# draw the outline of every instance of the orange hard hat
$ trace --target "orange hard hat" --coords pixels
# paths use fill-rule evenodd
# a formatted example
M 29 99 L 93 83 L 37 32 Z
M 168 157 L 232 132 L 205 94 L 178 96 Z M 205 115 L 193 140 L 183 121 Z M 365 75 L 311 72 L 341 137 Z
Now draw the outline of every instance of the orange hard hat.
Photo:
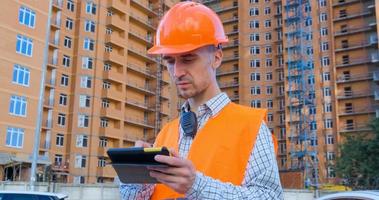
M 228 42 L 222 23 L 216 13 L 209 8 L 199 3 L 193 2 L 180 2 L 173 6 L 163 17 L 158 27 L 154 45 L 151 49 L 148 50 L 148 54 L 172 54 L 188 52 L 207 45 L 213 45 L 217 47 L 220 44 Z

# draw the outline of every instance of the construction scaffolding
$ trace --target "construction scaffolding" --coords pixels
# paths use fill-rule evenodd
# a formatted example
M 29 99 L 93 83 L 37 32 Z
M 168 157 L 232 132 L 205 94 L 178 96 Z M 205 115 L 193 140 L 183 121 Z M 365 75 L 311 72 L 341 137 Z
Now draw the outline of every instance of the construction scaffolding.
M 287 60 L 287 77 L 288 85 L 287 94 L 289 118 L 287 126 L 290 133 L 289 139 L 290 149 L 290 170 L 299 170 L 303 172 L 304 184 L 305 188 L 313 187 L 318 188 L 318 169 L 317 146 L 316 106 L 315 101 L 316 96 L 315 91 L 315 80 L 312 40 L 312 33 L 311 0 L 286 0 L 284 5 L 285 13 L 286 42 Z

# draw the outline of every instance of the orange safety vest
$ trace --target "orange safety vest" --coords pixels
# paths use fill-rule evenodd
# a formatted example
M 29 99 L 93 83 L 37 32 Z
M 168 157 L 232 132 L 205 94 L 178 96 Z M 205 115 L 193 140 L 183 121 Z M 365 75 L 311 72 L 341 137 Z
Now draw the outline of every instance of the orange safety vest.
M 209 119 L 202 129 L 198 131 L 193 141 L 188 154 L 188 159 L 192 161 L 196 169 L 205 175 L 224 182 L 229 182 L 235 185 L 241 185 L 245 174 L 246 167 L 256 140 L 262 120 L 265 120 L 267 111 L 264 109 L 256 109 L 239 105 L 234 103 L 229 103 L 214 117 Z M 179 119 L 175 120 L 165 125 L 157 137 L 155 146 L 165 146 L 174 149 L 178 152 L 179 128 Z M 185 194 L 179 194 L 170 188 L 162 184 L 157 184 L 151 198 L 154 200 L 178 198 L 183 198 Z

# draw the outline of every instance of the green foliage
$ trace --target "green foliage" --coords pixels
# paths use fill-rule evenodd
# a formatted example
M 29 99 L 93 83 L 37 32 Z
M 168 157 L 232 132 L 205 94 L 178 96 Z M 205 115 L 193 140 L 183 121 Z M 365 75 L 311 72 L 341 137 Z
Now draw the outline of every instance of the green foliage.
M 340 150 L 341 156 L 337 160 L 336 167 L 336 171 L 338 176 L 344 179 L 344 183 L 348 186 L 354 189 L 379 189 L 379 118 L 376 118 L 371 124 L 374 134 L 372 135 L 361 135 L 347 136 L 345 143 L 341 145 Z

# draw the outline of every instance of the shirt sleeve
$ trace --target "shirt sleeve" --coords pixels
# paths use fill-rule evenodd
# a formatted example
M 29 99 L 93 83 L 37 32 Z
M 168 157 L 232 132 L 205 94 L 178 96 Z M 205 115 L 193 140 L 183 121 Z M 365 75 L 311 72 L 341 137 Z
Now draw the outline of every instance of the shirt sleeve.
M 225 183 L 207 176 L 199 172 L 196 173 L 195 181 L 193 185 L 186 195 L 188 199 L 218 199 L 233 200 L 238 199 L 261 200 L 280 200 L 284 199 L 282 187 L 280 181 L 276 158 L 275 157 L 273 141 L 271 136 L 271 132 L 263 121 L 257 137 L 257 140 L 255 146 L 250 156 L 246 170 L 243 182 L 240 187 L 232 184 L 233 183 Z
M 120 191 L 121 199 L 124 200 L 149 200 L 154 190 L 155 186 L 155 184 L 126 184 L 120 183 Z

